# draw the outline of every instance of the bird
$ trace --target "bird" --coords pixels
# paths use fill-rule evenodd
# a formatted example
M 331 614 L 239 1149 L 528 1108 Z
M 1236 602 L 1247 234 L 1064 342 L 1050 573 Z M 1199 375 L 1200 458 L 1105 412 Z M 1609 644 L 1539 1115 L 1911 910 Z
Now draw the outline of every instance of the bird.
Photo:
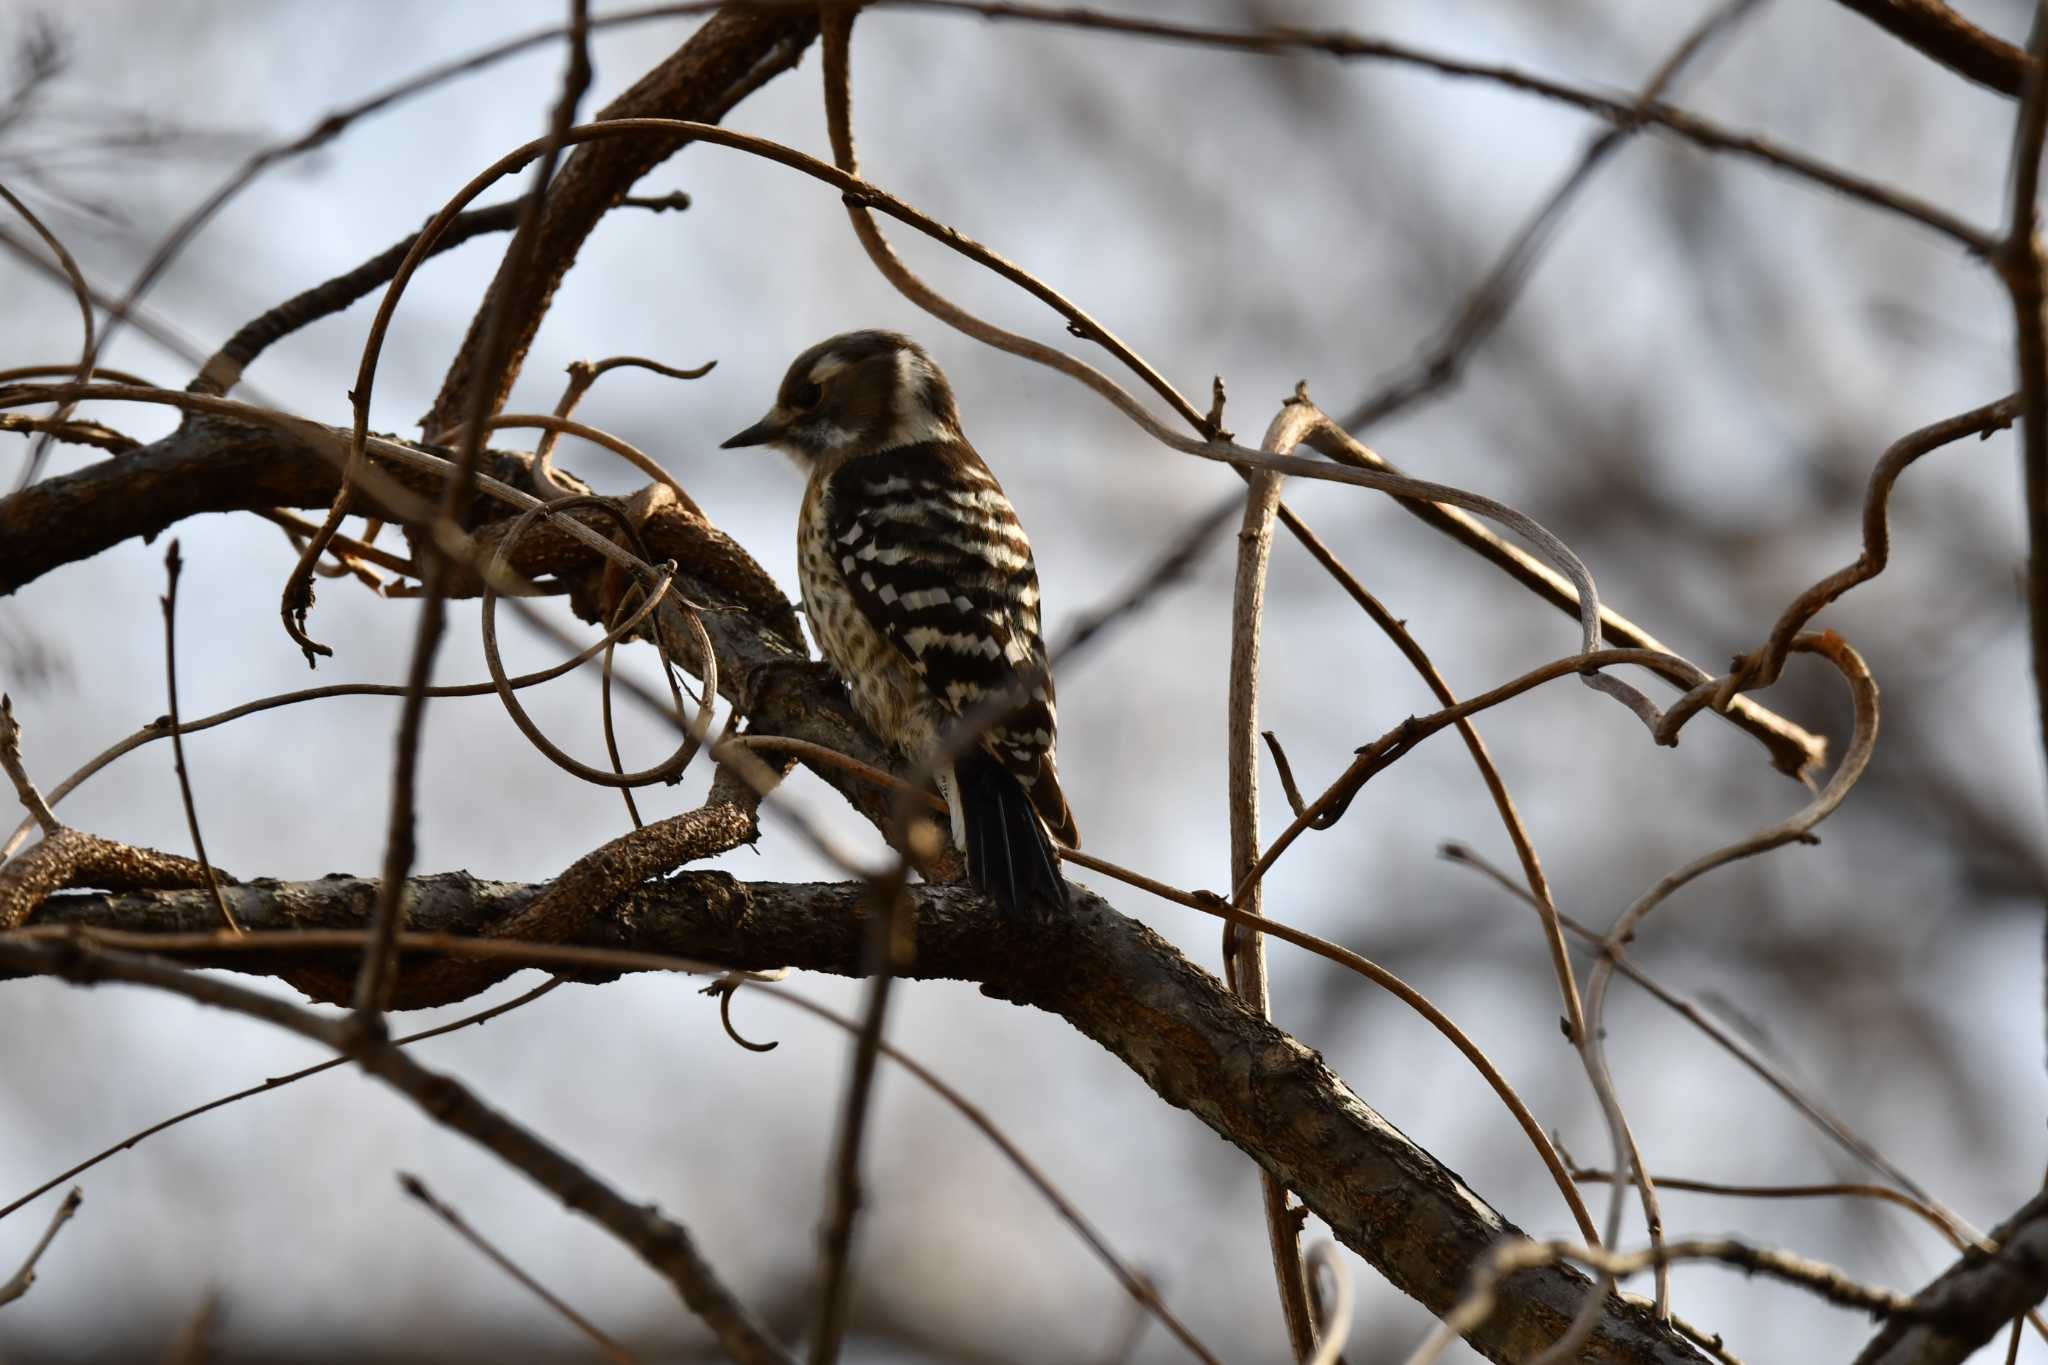
M 1055 689 L 1040 628 L 1039 582 L 1029 541 L 1001 484 L 964 435 L 951 386 L 923 347 L 898 332 L 864 329 L 837 335 L 808 348 L 792 362 L 765 417 L 722 443 L 722 448 L 768 446 L 789 455 L 807 476 L 798 523 L 798 565 L 803 608 L 823 656 L 846 685 L 855 709 L 878 738 L 912 764 L 938 760 L 933 775 L 949 809 L 952 840 L 965 857 L 968 880 L 1012 915 L 1045 913 L 1071 904 L 1054 843 L 1077 849 L 1079 830 L 1057 775 Z M 961 725 L 982 727 L 970 744 L 956 738 Z M 958 751 L 948 763 L 940 751 L 950 742 Z

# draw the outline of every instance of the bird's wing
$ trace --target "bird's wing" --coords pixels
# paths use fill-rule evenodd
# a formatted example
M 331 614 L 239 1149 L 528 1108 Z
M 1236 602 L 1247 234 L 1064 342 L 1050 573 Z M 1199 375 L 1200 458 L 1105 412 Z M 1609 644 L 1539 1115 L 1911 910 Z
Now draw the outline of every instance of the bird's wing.
M 1056 728 L 1054 690 L 1039 624 L 1038 584 L 1028 540 L 999 484 L 971 448 L 960 442 L 926 442 L 851 461 L 834 475 L 824 509 L 835 565 L 864 616 L 908 662 L 943 710 L 956 717 L 972 716 L 980 705 L 1008 692 L 1022 695 L 1022 704 L 983 733 L 981 747 L 1021 782 L 1054 835 L 1070 845 L 1078 843 L 1073 818 L 1060 791 L 1053 762 Z

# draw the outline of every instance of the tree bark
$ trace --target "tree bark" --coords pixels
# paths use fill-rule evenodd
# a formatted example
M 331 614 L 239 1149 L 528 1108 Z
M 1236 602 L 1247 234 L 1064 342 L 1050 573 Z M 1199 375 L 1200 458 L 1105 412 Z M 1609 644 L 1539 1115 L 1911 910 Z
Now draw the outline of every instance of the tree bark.
M 1464 1294 L 1474 1264 L 1497 1242 L 1523 1235 L 1453 1173 L 1367 1105 L 1308 1048 L 1259 1016 L 1153 932 L 1077 887 L 1075 913 L 1042 925 L 1006 918 L 963 886 L 915 886 L 917 958 L 905 976 L 978 981 L 986 995 L 1054 1013 L 1116 1055 L 1166 1102 L 1187 1110 L 1295 1192 L 1339 1237 L 1404 1292 L 1441 1315 Z M 867 893 L 859 884 L 748 883 L 717 872 L 692 871 L 637 889 L 587 924 L 578 944 L 690 957 L 745 968 L 793 967 L 859 976 L 865 957 Z M 1488 1359 L 1528 1361 L 1564 1332 L 1592 1282 L 1567 1266 L 1519 1273 L 1504 1286 L 1499 1308 L 1469 1339 Z M 305 883 L 256 882 L 224 888 L 238 919 L 249 930 L 363 928 L 378 891 L 372 879 L 333 877 Z M 35 921 L 146 931 L 211 932 L 218 913 L 204 893 L 64 894 L 47 901 Z M 412 929 L 469 934 L 524 907 L 542 888 L 454 874 L 414 878 L 407 889 Z M 1612 1300 L 1580 1360 L 1697 1365 L 1705 1357 L 1638 1298 Z M 274 975 L 300 969 L 333 955 L 236 952 L 197 959 L 210 965 Z

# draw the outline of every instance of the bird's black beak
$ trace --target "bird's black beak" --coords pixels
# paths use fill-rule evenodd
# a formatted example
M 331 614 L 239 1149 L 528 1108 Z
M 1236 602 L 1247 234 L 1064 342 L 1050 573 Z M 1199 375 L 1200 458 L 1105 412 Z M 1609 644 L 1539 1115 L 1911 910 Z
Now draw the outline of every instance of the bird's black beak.
M 782 433 L 782 428 L 767 417 L 720 443 L 720 448 L 729 449 L 762 445 L 776 440 Z

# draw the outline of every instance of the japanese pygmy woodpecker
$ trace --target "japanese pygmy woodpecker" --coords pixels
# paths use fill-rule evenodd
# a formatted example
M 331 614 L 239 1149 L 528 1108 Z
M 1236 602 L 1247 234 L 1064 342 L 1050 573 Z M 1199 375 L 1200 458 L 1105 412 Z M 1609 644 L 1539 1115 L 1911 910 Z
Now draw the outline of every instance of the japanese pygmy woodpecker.
M 814 345 L 791 364 L 769 413 L 723 446 L 773 445 L 791 456 L 808 475 L 797 530 L 803 606 L 823 655 L 848 686 L 855 708 L 878 738 L 915 763 L 931 758 L 963 720 L 986 728 L 935 774 L 972 882 L 1012 912 L 1067 904 L 1052 840 L 1077 848 L 1079 833 L 1055 772 L 1055 692 L 1041 635 L 1038 582 L 1029 542 L 997 479 L 966 439 L 948 383 L 922 348 L 902 334 L 859 330 Z

